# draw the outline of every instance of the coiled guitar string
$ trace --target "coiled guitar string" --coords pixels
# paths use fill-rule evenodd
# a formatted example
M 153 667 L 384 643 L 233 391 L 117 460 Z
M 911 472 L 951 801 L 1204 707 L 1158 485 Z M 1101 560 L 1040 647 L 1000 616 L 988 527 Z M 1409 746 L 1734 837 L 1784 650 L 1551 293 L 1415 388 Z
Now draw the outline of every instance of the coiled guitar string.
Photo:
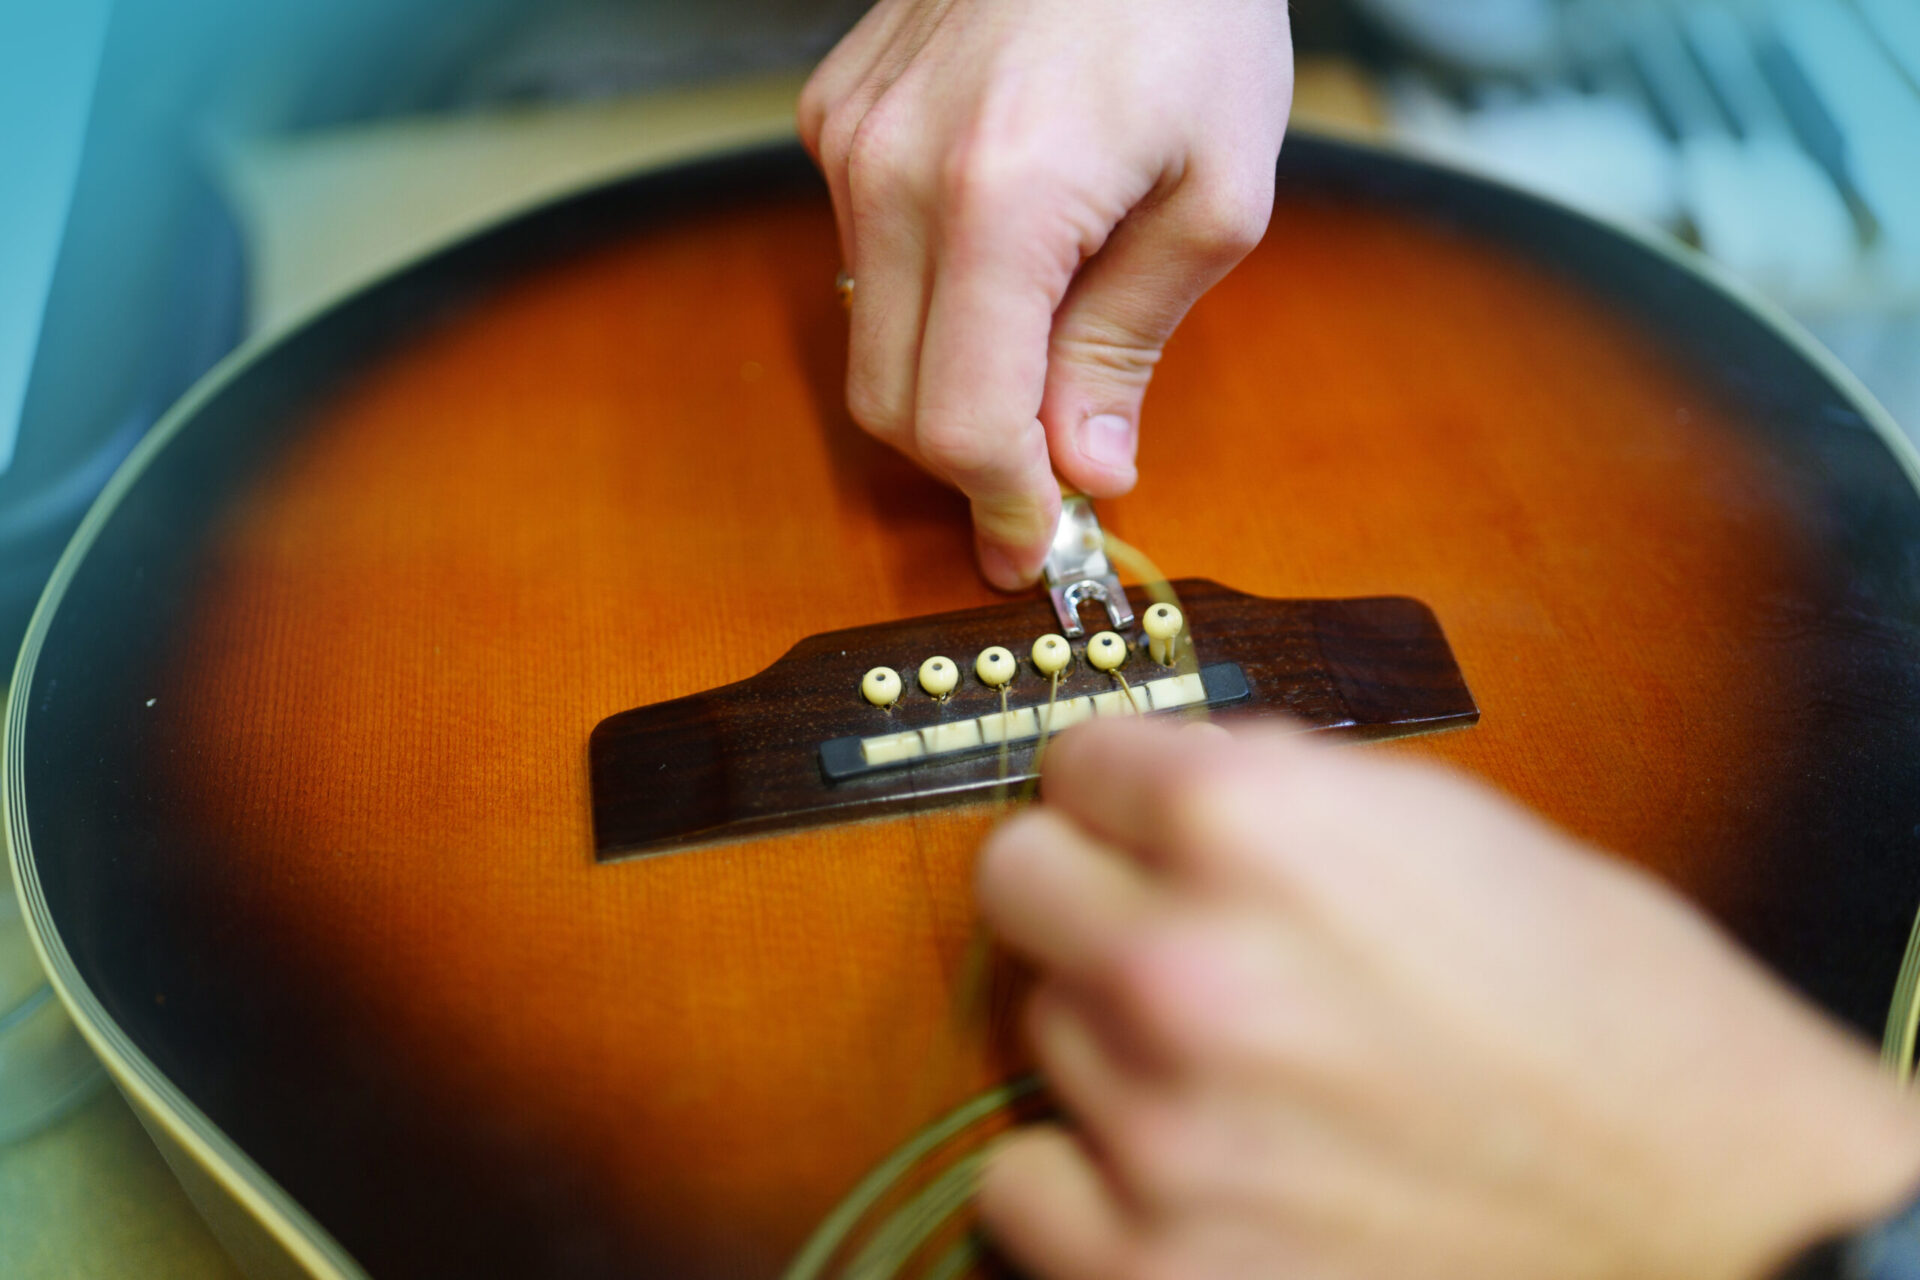
M 782 1280 L 813 1280 L 825 1274 L 867 1215 L 918 1168 L 968 1131 L 1044 1087 L 1037 1076 L 1029 1076 L 978 1095 L 919 1131 L 870 1173 L 823 1222 L 786 1271 Z M 973 1201 L 980 1172 L 991 1150 L 990 1146 L 962 1155 L 874 1225 L 866 1241 L 836 1273 L 844 1280 L 896 1280 L 946 1223 Z M 928 1084 L 937 1089 L 939 1063 L 956 1060 L 966 1045 L 983 1042 L 991 1030 L 992 936 L 976 924 L 966 946 L 956 981 L 952 1020 L 930 1048 Z M 1002 735 L 993 805 L 1005 813 L 1037 799 L 1040 772 L 1058 701 L 1059 672 L 1050 678 L 1049 695 L 1029 777 L 1016 795 L 1011 795 L 1008 739 Z M 1109 531 L 1104 533 L 1106 554 L 1118 568 L 1134 578 L 1152 603 L 1182 607 L 1169 581 L 1145 555 Z M 957 1280 L 982 1256 L 982 1244 L 970 1230 L 932 1261 L 923 1273 L 924 1280 Z M 1178 650 L 1171 668 L 1181 675 L 1198 673 L 1199 663 L 1190 642 Z M 1111 672 L 1136 714 L 1140 713 L 1123 673 Z M 1008 711 L 1008 685 L 1000 686 L 1003 720 Z M 1206 718 L 1204 702 L 1190 709 L 1190 717 Z

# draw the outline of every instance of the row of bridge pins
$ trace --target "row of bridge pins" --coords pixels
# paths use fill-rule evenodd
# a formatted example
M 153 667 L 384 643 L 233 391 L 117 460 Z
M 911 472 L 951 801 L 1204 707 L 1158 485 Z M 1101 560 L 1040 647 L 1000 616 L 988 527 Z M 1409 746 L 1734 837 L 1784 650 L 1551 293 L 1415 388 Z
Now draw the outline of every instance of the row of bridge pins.
M 1172 666 L 1178 655 L 1178 640 L 1185 622 L 1180 610 L 1171 604 L 1159 603 L 1148 608 L 1141 622 L 1152 660 L 1162 666 Z M 1018 663 L 1009 649 L 994 645 L 980 652 L 974 665 L 975 675 L 990 688 L 1003 689 L 1018 675 Z M 922 663 L 917 674 L 921 689 L 933 697 L 943 700 L 957 688 L 960 678 L 958 664 L 943 656 L 934 656 Z M 1130 655 L 1126 640 L 1111 630 L 1092 636 L 1085 651 L 1089 664 L 1101 672 L 1117 672 Z M 1031 649 L 1031 659 L 1037 672 L 1054 678 L 1071 664 L 1074 652 L 1068 642 L 1058 634 L 1040 636 Z M 881 708 L 891 708 L 901 697 L 904 686 L 899 674 L 890 667 L 876 667 L 865 673 L 860 688 L 864 699 Z

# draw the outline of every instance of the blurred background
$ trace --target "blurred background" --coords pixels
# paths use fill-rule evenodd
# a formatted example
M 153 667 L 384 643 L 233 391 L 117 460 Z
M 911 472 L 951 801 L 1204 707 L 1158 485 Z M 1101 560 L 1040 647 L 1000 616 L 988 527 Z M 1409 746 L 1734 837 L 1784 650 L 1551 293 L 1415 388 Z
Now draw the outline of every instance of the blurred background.
M 427 248 L 562 193 L 644 165 L 789 134 L 793 99 L 809 68 L 866 7 L 866 0 L 388 0 L 0 0 L 0 637 L 11 655 L 52 563 L 95 494 L 141 434 L 208 368 L 248 337 L 270 335 Z M 1352 134 L 1496 175 L 1616 221 L 1689 243 L 1808 327 L 1863 379 L 1910 435 L 1920 429 L 1920 0 L 1294 0 L 1299 72 L 1295 126 Z M 9 888 L 0 899 L 0 1273 L 9 1276 L 219 1276 L 232 1272 L 124 1106 L 113 1096 L 40 975 Z

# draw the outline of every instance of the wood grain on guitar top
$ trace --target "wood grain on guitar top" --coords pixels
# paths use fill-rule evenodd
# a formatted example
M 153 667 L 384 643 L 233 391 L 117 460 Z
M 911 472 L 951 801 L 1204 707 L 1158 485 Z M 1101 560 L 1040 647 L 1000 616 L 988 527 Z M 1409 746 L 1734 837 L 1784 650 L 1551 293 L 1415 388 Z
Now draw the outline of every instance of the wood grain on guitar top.
M 604 716 L 749 677 L 807 634 L 995 601 L 973 574 L 966 505 L 849 424 L 841 402 L 845 321 L 830 288 L 838 249 L 825 196 L 791 190 L 651 226 L 535 272 L 448 315 L 335 391 L 220 519 L 156 678 L 149 779 L 172 837 L 123 855 L 151 881 L 134 923 L 160 1007 L 116 998 L 158 1063 L 375 1274 L 769 1275 L 872 1162 L 933 1115 L 1022 1061 L 1005 1008 L 984 1042 L 956 1030 L 973 851 L 992 813 L 963 808 L 601 866 L 593 859 L 586 740 Z M 1485 717 L 1473 731 L 1375 747 L 1476 772 L 1581 835 L 1656 868 L 1744 930 L 1764 928 L 1770 892 L 1756 859 L 1804 789 L 1808 759 L 1784 729 L 1831 674 L 1825 618 L 1835 550 L 1799 481 L 1716 390 L 1579 287 L 1483 241 L 1376 204 L 1295 195 L 1286 184 L 1266 243 L 1196 308 L 1168 351 L 1146 405 L 1138 490 L 1101 514 L 1164 569 L 1275 597 L 1413 596 L 1434 608 Z

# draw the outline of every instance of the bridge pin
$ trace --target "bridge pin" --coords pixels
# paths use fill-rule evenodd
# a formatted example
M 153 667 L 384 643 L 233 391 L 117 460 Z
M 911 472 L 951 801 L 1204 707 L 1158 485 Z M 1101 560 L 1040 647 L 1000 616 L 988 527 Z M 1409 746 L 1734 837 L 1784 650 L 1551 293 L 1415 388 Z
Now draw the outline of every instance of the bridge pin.
M 1009 650 L 1000 646 L 993 646 L 982 651 L 978 656 L 975 666 L 976 673 L 983 682 L 990 687 L 1001 687 L 1011 681 L 1017 673 L 1017 663 Z
M 899 699 L 902 689 L 900 677 L 893 669 L 877 666 L 866 673 L 860 685 L 862 695 L 873 705 L 884 708 L 890 707 Z
M 1177 642 L 1184 623 L 1183 615 L 1177 607 L 1166 603 L 1152 605 L 1145 613 L 1141 627 L 1148 637 L 1150 657 L 1162 666 L 1171 666 L 1177 657 Z
M 958 682 L 958 670 L 956 664 L 948 658 L 938 656 L 927 659 L 921 666 L 918 675 L 920 685 L 929 694 L 937 698 L 944 698 L 954 690 Z
M 1105 672 L 1115 671 L 1126 662 L 1129 651 L 1126 642 L 1116 632 L 1104 631 L 1092 637 L 1087 646 L 1087 659 L 1095 669 Z
M 1072 662 L 1072 649 L 1064 638 L 1056 634 L 1046 634 L 1037 640 L 1032 649 L 1032 661 L 1042 675 L 1056 675 L 1065 669 Z

